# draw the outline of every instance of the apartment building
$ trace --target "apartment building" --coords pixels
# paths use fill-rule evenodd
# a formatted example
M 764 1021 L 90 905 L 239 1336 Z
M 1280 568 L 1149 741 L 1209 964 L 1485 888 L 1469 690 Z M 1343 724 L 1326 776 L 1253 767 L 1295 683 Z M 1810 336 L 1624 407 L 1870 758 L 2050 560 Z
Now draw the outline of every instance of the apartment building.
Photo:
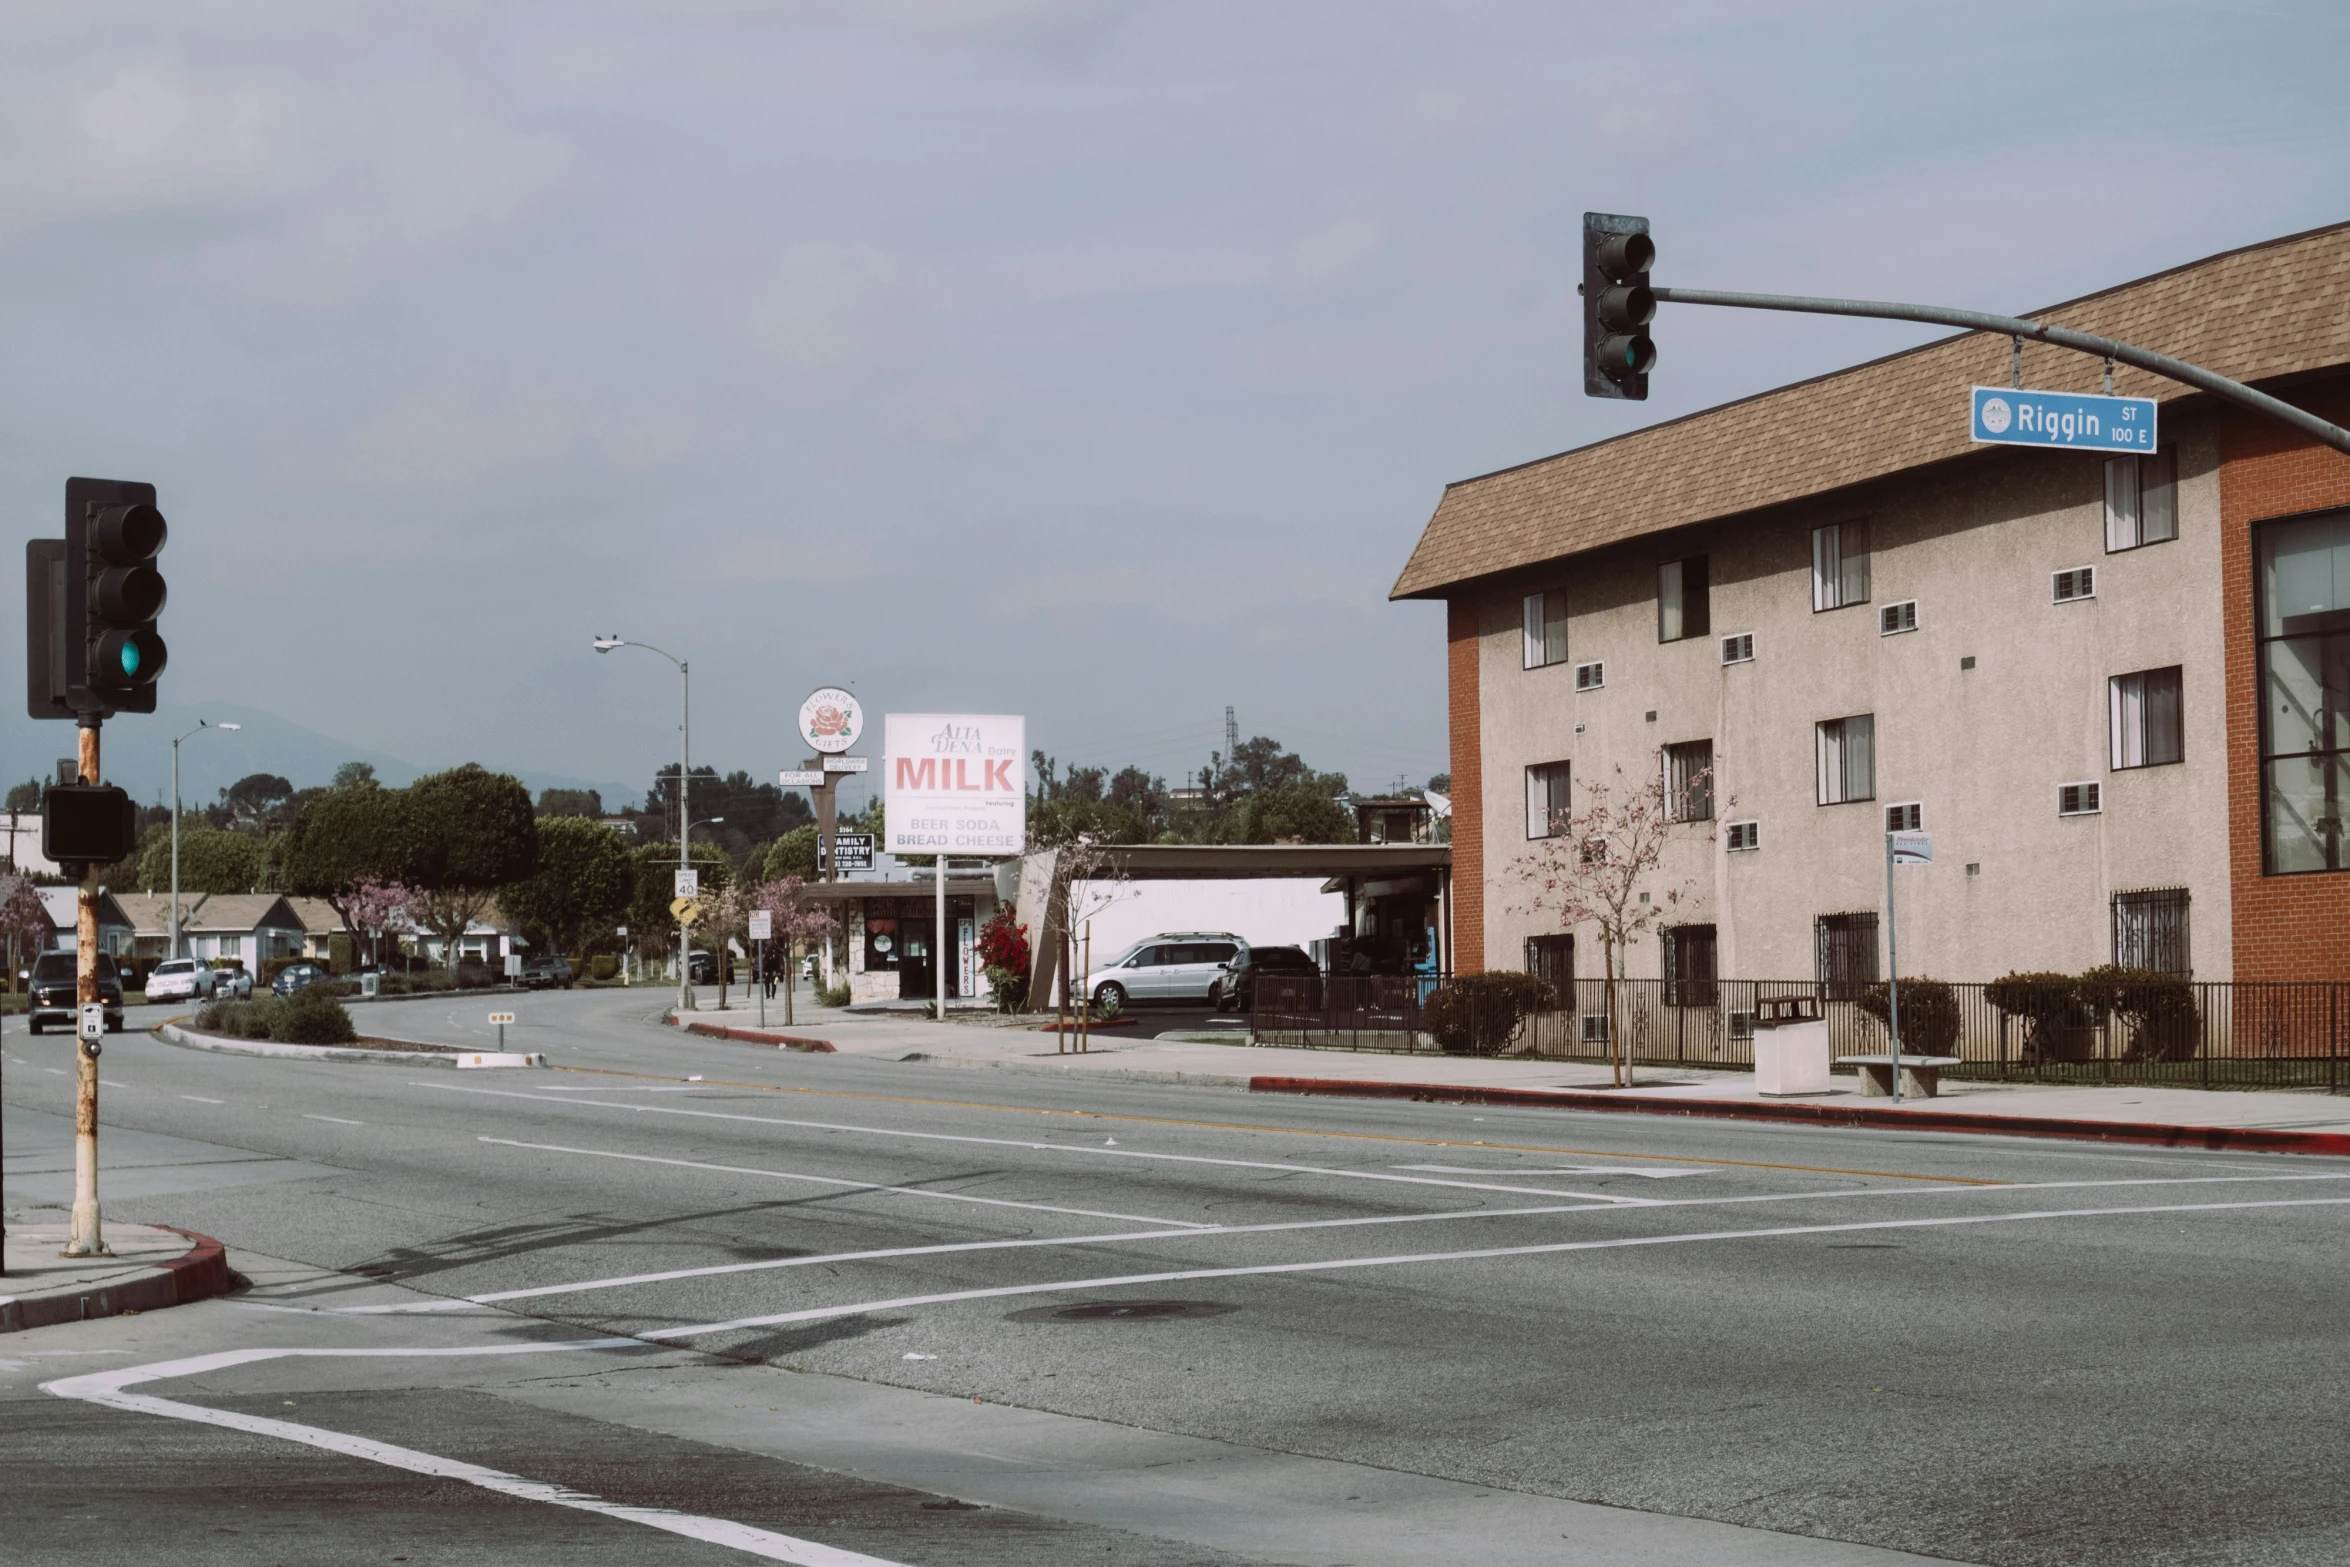
M 2112 390 L 2161 400 L 2159 449 L 2141 457 L 1972 445 L 1968 388 L 2009 382 L 2011 340 L 1976 332 L 1448 487 L 1392 594 L 1447 602 L 1457 968 L 1599 973 L 1596 937 L 1533 911 L 1528 863 L 1600 786 L 1661 782 L 1676 823 L 1655 886 L 1684 892 L 1665 926 L 1632 946 L 1627 972 L 1653 978 L 1873 980 L 1883 960 L 1884 834 L 1895 827 L 1930 831 L 1937 863 L 1898 873 L 1902 969 L 1956 980 L 2120 962 L 2216 980 L 2350 978 L 2350 460 L 2275 422 L 2124 366 Z M 2031 314 L 2180 356 L 2350 425 L 2350 224 L 2237 250 Z M 2094 358 L 2026 343 L 2023 385 L 2093 393 L 2107 368 Z

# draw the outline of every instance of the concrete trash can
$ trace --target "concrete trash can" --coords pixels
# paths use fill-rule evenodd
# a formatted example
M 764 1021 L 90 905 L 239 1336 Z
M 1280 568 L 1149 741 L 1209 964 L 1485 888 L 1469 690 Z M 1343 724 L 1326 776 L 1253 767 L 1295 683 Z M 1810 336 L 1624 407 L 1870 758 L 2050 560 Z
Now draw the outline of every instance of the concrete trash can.
M 1831 1054 L 1828 1025 L 1821 1015 L 1816 997 L 1772 998 L 1758 1002 L 1753 1043 L 1757 1092 L 1770 1098 L 1830 1093 Z

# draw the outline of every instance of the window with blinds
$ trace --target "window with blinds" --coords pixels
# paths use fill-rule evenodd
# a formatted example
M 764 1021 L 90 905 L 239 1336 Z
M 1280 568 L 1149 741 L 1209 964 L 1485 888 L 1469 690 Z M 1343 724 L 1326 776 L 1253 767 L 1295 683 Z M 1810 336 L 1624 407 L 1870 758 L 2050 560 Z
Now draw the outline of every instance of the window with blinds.
M 2183 758 L 2182 667 L 2174 666 L 2112 677 L 2109 681 L 2111 729 L 2111 767 L 2115 770 L 2179 763 Z
M 1821 806 L 1874 799 L 1874 714 L 1821 721 L 1816 726 L 1817 764 L 1817 800 Z
M 1710 821 L 1715 814 L 1713 776 L 1713 751 L 1710 739 L 1666 745 L 1662 748 L 1661 761 L 1665 799 L 1668 819 L 1679 822 Z
M 1669 642 L 1710 634 L 1708 558 L 1700 555 L 1666 563 L 1659 570 L 1658 609 L 1658 641 Z
M 1867 521 L 1851 521 L 1813 529 L 1813 592 L 1815 612 L 1867 602 L 1870 597 L 1869 531 Z
M 2105 517 L 2108 552 L 2116 552 L 2177 538 L 2175 452 L 2166 451 L 2144 456 L 2121 456 L 2108 459 L 2105 465 L 2106 489 Z
M 1567 658 L 1567 607 L 1565 591 L 1555 589 L 1523 596 L 1523 668 L 1532 669 L 1563 663 Z
M 1525 769 L 1526 835 L 1530 840 L 1566 835 L 1568 829 L 1570 806 L 1570 763 L 1565 760 L 1530 766 Z

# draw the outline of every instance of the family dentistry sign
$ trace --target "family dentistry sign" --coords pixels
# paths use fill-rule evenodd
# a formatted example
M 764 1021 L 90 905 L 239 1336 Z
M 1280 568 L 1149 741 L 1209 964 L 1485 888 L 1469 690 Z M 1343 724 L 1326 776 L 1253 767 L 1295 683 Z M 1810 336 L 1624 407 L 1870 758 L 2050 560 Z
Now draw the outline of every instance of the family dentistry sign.
M 1003 858 L 1025 852 L 1025 727 L 1022 715 L 885 714 L 884 797 L 888 852 L 895 854 L 945 854 Z

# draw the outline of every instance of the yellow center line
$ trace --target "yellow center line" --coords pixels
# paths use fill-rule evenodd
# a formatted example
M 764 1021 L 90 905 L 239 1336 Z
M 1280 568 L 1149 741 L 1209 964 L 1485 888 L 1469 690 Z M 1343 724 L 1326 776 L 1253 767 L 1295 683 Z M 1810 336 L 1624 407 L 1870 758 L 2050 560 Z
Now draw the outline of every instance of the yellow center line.
M 803 1086 L 702 1079 L 699 1085 L 942 1108 L 971 1109 L 1051 1117 L 1097 1119 L 1110 1122 L 1389 1143 L 1434 1148 L 1483 1149 L 1575 1157 L 1640 1160 L 1685 1165 L 1692 1164 L 1921 1182 L 1945 1185 L 2005 1186 L 2010 1182 L 1977 1178 L 1815 1166 L 1803 1164 L 1639 1153 L 1367 1133 L 1013 1105 L 820 1089 Z M 689 1080 L 674 1075 L 556 1065 L 552 1070 L 682 1083 Z

